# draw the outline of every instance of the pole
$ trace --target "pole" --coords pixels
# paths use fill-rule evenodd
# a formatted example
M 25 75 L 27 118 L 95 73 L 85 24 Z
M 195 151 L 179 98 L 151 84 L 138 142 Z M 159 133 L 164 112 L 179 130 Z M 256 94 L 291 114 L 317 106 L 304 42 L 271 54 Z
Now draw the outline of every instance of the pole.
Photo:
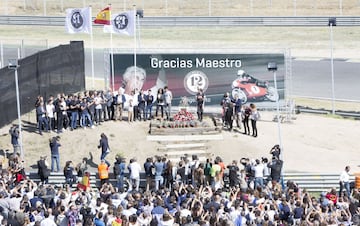
M 3 42 L 4 41 L 0 40 L 0 51 L 1 63 L 1 67 L 3 67 L 4 63 L 4 55 Z
M 113 54 L 114 56 L 113 51 L 114 53 L 113 48 L 113 35 L 111 30 L 110 35 L 110 39 L 111 55 L 111 73 L 110 77 L 112 84 L 112 91 L 114 91 L 114 59 Z M 110 25 L 113 26 L 112 23 L 112 17 L 111 13 L 112 14 L 111 10 L 112 12 L 111 4 L 109 4 L 110 9 L 110 21 L 111 19 Z
M 137 47 L 136 28 L 137 14 L 136 9 L 136 5 L 133 5 L 133 11 L 134 15 L 133 17 L 135 21 L 133 22 L 134 34 L 134 59 L 135 77 L 134 75 L 135 83 L 134 82 L 136 88 L 137 86 L 137 79 L 136 81 L 137 73 L 136 67 L 137 63 L 137 55 L 136 57 L 137 51 Z
M 95 77 L 94 72 L 94 55 L 93 40 L 93 35 L 92 26 L 91 29 L 90 33 L 91 43 L 91 65 L 92 81 L 92 89 L 96 88 L 94 86 L 94 78 L 95 80 L 94 75 Z M 92 17 L 92 8 L 90 5 L 89 9 L 90 7 L 90 14 Z M 92 21 L 89 22 L 92 23 Z
M 17 67 L 15 70 L 15 82 L 16 88 L 17 106 L 17 111 L 18 117 L 19 131 L 20 149 L 20 156 L 22 160 L 24 157 L 23 147 L 22 142 L 22 125 L 21 121 L 20 104 L 19 91 L 18 78 Z
M 331 71 L 332 89 L 332 114 L 335 115 L 335 93 L 334 76 L 334 68 L 333 51 L 333 24 L 331 23 L 329 24 L 330 28 L 330 43 L 331 61 Z
M 114 57 L 113 42 L 113 36 L 111 31 L 110 35 L 111 49 L 111 74 L 112 90 L 114 90 Z
M 278 135 L 280 150 L 280 161 L 281 159 L 283 163 L 281 169 L 281 179 L 282 183 L 281 183 L 284 188 L 284 177 L 283 179 L 284 171 L 284 162 L 283 155 L 284 149 L 283 149 L 281 133 L 280 118 L 280 110 L 279 99 L 277 99 L 276 103 L 277 115 L 277 119 Z M 274 87 L 276 91 L 278 93 L 277 82 L 276 70 L 273 71 L 274 83 Z
M 141 48 L 141 36 L 140 23 L 140 19 L 138 19 L 137 22 L 137 31 L 138 39 L 137 40 L 138 44 L 138 48 Z
M 282 143 L 281 134 L 280 117 L 280 107 L 278 98 L 276 102 L 277 116 L 277 121 L 278 131 L 279 145 L 281 149 L 282 150 L 283 150 Z M 276 71 L 273 71 L 274 81 L 274 86 L 277 93 L 278 91 L 277 84 L 277 80 Z M 283 151 L 281 151 L 281 155 L 280 157 L 282 161 L 283 159 L 282 155 Z

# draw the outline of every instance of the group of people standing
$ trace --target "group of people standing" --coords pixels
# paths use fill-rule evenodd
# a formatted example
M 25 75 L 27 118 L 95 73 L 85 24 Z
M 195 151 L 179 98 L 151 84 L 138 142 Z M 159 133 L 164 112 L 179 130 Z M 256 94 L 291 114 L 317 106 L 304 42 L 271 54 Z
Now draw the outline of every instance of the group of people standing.
M 223 97 L 220 104 L 222 108 L 222 118 L 224 127 L 228 128 L 229 131 L 232 131 L 233 127 L 233 122 L 235 121 L 236 125 L 240 130 L 241 126 L 241 121 L 244 128 L 243 134 L 250 135 L 250 132 L 253 137 L 258 137 L 257 126 L 257 122 L 260 118 L 260 114 L 256 107 L 254 103 L 247 105 L 243 104 L 241 100 L 236 94 L 234 98 L 231 98 L 228 92 L 226 92 Z M 249 121 L 251 121 L 251 131 L 249 125 Z
M 166 85 L 164 88 L 159 88 L 157 94 L 153 95 L 151 89 L 146 92 L 143 90 L 132 90 L 128 95 L 122 87 L 117 92 L 110 89 L 106 91 L 86 91 L 83 93 L 64 95 L 66 94 L 59 94 L 55 97 L 51 95 L 46 102 L 42 96 L 38 96 L 35 105 L 36 111 L 37 127 L 40 135 L 44 131 L 56 131 L 60 133 L 69 128 L 73 130 L 80 127 L 85 129 L 89 127 L 93 129 L 95 125 L 101 125 L 102 122 L 109 120 L 123 120 L 123 112 L 128 110 L 128 122 L 139 120 L 149 120 L 154 118 L 153 106 L 156 106 L 155 117 L 160 117 L 169 120 L 171 116 L 171 104 L 173 97 L 171 92 Z

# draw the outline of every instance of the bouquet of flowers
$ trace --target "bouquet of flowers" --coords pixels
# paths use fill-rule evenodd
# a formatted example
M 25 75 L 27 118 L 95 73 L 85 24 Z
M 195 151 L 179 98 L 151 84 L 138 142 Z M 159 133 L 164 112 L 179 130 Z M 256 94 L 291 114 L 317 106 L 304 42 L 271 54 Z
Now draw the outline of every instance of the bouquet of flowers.
M 181 109 L 178 113 L 173 116 L 175 122 L 176 121 L 182 121 L 180 122 L 189 121 L 193 121 L 195 119 L 192 113 L 191 113 L 187 111 L 185 110 L 187 109 Z

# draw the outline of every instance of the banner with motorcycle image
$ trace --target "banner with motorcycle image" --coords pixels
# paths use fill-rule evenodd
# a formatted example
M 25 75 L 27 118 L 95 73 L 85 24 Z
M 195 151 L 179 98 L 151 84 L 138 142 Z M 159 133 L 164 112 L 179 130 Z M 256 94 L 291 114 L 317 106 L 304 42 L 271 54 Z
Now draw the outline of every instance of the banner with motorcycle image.
M 227 91 L 233 98 L 236 94 L 245 104 L 254 103 L 260 108 L 274 108 L 278 99 L 281 105 L 284 103 L 285 95 L 285 71 L 284 63 L 285 59 L 284 54 L 239 54 L 205 53 L 175 53 L 153 54 L 147 53 L 141 54 L 137 54 L 135 72 L 132 79 L 129 73 L 134 67 L 134 55 L 132 53 L 124 54 L 114 54 L 114 83 L 115 89 L 124 88 L 125 92 L 129 92 L 134 89 L 143 89 L 146 93 L 149 89 L 155 97 L 158 89 L 168 85 L 173 94 L 173 106 L 177 106 L 182 97 L 186 97 L 189 102 L 190 106 L 196 106 L 195 99 L 195 95 L 200 87 L 205 93 L 207 106 L 213 105 L 219 106 L 221 100 Z M 277 86 L 277 90 L 275 89 L 274 80 L 274 73 L 268 70 L 268 62 L 276 62 L 277 66 L 276 76 Z

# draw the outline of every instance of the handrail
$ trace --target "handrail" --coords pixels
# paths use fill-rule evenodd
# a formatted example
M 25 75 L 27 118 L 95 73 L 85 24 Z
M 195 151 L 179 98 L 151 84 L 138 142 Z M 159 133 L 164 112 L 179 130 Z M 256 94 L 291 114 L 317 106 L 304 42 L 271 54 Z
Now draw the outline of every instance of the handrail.
M 306 26 L 304 27 L 313 26 L 319 27 L 324 26 L 328 26 L 330 16 L 304 17 L 231 17 L 206 17 L 202 16 L 180 17 L 173 17 L 147 17 L 141 18 L 140 22 L 141 26 L 145 27 L 184 26 L 298 26 Z M 44 16 L 14 16 L 0 15 L 0 25 L 19 25 L 54 26 L 65 26 L 65 17 L 58 17 L 54 16 L 50 17 Z M 360 17 L 346 16 L 342 16 L 340 17 L 336 17 L 336 26 L 360 26 Z M 101 25 L 93 25 L 96 26 L 103 26 Z

